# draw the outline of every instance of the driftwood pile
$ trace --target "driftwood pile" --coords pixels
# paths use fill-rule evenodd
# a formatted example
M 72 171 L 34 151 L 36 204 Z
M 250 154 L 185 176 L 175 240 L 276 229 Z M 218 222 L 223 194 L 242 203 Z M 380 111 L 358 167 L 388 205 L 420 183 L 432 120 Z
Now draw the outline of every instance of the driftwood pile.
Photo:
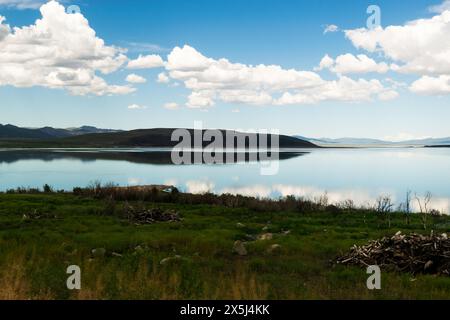
M 46 213 L 42 213 L 35 209 L 35 210 L 29 212 L 25 214 L 23 214 L 22 219 L 23 221 L 30 220 L 50 219 L 55 219 L 58 217 L 54 214 Z
M 418 234 L 405 235 L 399 232 L 392 237 L 385 237 L 380 240 L 370 241 L 366 246 L 353 246 L 348 254 L 338 258 L 336 261 L 337 264 L 362 266 L 377 265 L 381 268 L 403 272 L 408 272 L 414 274 L 433 274 L 450 276 L 450 240 L 446 234 L 425 236 Z
M 150 224 L 157 222 L 167 222 L 180 221 L 181 219 L 178 212 L 171 210 L 163 210 L 159 208 L 144 209 L 142 208 L 135 208 L 131 206 L 127 206 L 125 209 L 125 216 L 129 222 L 137 225 Z

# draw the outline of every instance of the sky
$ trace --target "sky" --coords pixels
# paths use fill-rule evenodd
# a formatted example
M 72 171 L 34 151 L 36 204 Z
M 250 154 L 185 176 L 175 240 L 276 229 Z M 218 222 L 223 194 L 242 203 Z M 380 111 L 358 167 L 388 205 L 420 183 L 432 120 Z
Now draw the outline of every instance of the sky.
M 314 137 L 366 137 L 399 141 L 418 138 L 450 136 L 450 1 L 356 0 L 339 1 L 327 0 L 192 0 L 127 0 L 66 0 L 62 2 L 34 0 L 0 0 L 0 123 L 31 127 L 70 127 L 89 125 L 105 128 L 126 129 L 165 127 L 193 127 L 195 121 L 202 121 L 204 127 L 249 130 L 278 130 L 282 133 Z M 375 11 L 366 12 L 370 5 L 376 5 Z

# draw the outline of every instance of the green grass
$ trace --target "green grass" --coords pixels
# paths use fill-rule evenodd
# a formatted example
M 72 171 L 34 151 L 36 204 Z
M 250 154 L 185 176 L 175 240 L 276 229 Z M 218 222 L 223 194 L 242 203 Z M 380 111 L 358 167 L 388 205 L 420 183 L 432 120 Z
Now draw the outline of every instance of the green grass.
M 144 202 L 146 206 L 178 210 L 183 221 L 139 226 L 131 225 L 118 214 L 125 202 L 116 202 L 113 214 L 107 201 L 67 194 L 0 194 L 0 299 L 442 299 L 450 298 L 450 278 L 422 275 L 414 277 L 408 274 L 382 272 L 382 290 L 372 292 L 366 288 L 367 276 L 363 268 L 335 266 L 329 262 L 355 244 L 365 244 L 368 240 L 394 234 L 401 229 L 404 233 L 424 232 L 419 217 L 413 217 L 411 224 L 407 225 L 402 215 L 393 215 L 391 228 L 387 229 L 385 223 L 373 213 L 364 211 L 330 213 L 322 211 L 305 213 L 291 212 L 263 212 L 245 208 L 228 208 L 223 206 L 158 203 Z M 274 236 L 273 240 L 248 242 L 248 256 L 238 256 L 232 253 L 233 241 L 245 239 L 249 235 L 255 236 L 270 231 Z M 82 288 L 79 292 L 66 289 L 66 268 L 74 263 L 82 268 Z M 430 217 L 428 229 L 437 232 L 449 232 L 450 219 L 446 217 Z M 23 219 L 23 215 L 34 210 L 55 215 L 57 218 Z M 104 257 L 91 258 L 93 248 L 105 248 L 107 253 Z M 270 255 L 266 250 L 273 244 L 281 244 L 281 251 Z M 160 260 L 177 255 L 183 257 L 161 266 Z M 290 230 L 289 235 L 282 235 L 282 230 Z M 239 221 L 245 227 L 237 227 Z M 268 225 L 268 231 L 261 230 Z M 113 252 L 123 256 L 114 256 Z

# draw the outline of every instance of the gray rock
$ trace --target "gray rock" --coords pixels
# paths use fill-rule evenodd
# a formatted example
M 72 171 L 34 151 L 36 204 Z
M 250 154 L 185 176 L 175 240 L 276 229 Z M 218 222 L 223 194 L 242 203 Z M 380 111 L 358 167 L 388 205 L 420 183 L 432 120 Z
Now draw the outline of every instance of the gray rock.
M 136 246 L 134 250 L 135 250 L 136 253 L 142 253 L 144 252 L 144 248 L 140 245 L 139 245 L 137 246 Z
M 165 265 L 172 262 L 182 260 L 182 257 L 179 255 L 177 255 L 173 257 L 168 257 L 163 259 L 160 261 L 160 265 Z
M 104 257 L 106 253 L 106 249 L 104 248 L 94 248 L 96 249 L 92 249 L 91 253 L 94 258 L 97 258 Z
M 245 243 L 241 241 L 238 240 L 234 242 L 233 249 L 233 253 L 237 254 L 241 256 L 243 256 L 247 255 L 247 250 L 245 246 Z
M 262 234 L 258 236 L 258 240 L 263 241 L 268 240 L 272 240 L 273 238 L 273 234 L 271 233 L 266 233 Z
M 275 254 L 280 252 L 281 248 L 281 245 L 277 244 L 275 244 L 271 245 L 267 250 L 267 253 L 271 254 Z

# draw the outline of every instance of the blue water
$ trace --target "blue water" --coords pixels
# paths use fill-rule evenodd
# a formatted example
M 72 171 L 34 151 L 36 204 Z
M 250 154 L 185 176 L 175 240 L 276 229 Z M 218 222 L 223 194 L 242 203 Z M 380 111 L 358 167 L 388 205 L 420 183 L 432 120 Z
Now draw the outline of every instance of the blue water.
M 113 182 L 120 185 L 157 184 L 168 184 L 177 186 L 181 191 L 196 192 L 235 193 L 263 197 L 275 197 L 291 195 L 313 198 L 317 198 L 326 194 L 330 202 L 338 202 L 351 199 L 358 205 L 370 205 L 381 195 L 390 195 L 396 203 L 402 202 L 408 189 L 421 196 L 429 190 L 433 196 L 432 206 L 436 209 L 450 213 L 450 149 L 406 148 L 384 149 L 333 149 L 309 150 L 306 154 L 279 161 L 279 172 L 271 176 L 260 175 L 262 163 L 244 163 L 216 165 L 197 164 L 176 166 L 171 164 L 141 163 L 132 160 L 90 158 L 85 159 L 72 155 L 66 155 L 58 149 L 58 157 L 31 156 L 18 151 L 0 151 L 0 191 L 18 187 L 41 187 L 45 184 L 50 184 L 56 189 L 70 190 L 76 186 L 86 186 L 94 181 Z M 141 152 L 150 150 L 133 149 L 126 152 Z M 81 155 L 85 150 L 77 150 Z

